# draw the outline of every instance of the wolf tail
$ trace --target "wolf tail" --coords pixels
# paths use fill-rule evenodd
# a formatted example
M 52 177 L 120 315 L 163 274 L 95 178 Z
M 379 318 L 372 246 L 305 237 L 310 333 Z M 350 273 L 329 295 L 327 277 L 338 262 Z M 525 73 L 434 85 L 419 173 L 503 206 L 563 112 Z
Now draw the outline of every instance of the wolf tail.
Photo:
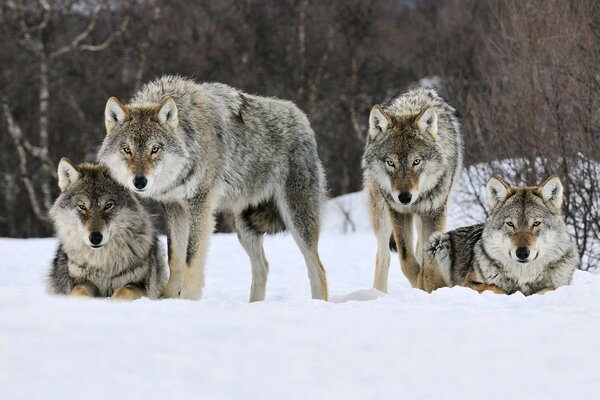
M 273 202 L 267 202 L 255 206 L 251 206 L 242 212 L 242 216 L 248 227 L 256 232 L 263 234 L 272 234 L 281 232 L 286 230 L 286 227 L 276 206 Z

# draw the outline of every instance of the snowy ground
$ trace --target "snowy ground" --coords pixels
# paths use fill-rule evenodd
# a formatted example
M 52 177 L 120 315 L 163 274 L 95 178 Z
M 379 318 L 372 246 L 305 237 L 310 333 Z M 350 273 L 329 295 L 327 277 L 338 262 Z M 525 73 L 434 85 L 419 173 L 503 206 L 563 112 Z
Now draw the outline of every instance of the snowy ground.
M 53 297 L 44 293 L 44 277 L 56 244 L 53 239 L 0 240 L 0 399 L 116 399 L 120 398 L 139 399 L 413 399 L 595 398 L 600 388 L 600 276 L 579 272 L 573 285 L 542 296 L 501 296 L 488 293 L 481 295 L 464 288 L 442 289 L 430 295 L 410 288 L 395 259 L 390 276 L 390 295 L 384 296 L 370 288 L 372 284 L 375 244 L 359 195 L 352 195 L 336 200 L 353 213 L 357 232 L 343 235 L 343 220 L 334 201 L 329 206 L 326 228 L 321 239 L 321 256 L 327 269 L 332 302 L 310 301 L 308 278 L 299 252 L 288 235 L 267 239 L 266 252 L 271 265 L 266 302 L 249 304 L 250 264 L 234 235 L 213 235 L 208 259 L 205 296 L 202 301 L 166 300 L 152 302 L 145 299 L 130 303 Z M 461 210 L 453 208 L 450 226 L 455 226 Z

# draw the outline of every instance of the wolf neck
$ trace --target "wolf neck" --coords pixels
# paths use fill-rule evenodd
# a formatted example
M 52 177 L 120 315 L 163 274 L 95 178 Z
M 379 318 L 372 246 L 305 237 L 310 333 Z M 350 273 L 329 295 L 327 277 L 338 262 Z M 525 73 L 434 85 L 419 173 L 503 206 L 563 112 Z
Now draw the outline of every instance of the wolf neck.
M 62 244 L 69 259 L 79 265 L 85 265 L 108 269 L 116 271 L 125 268 L 147 256 L 152 245 L 153 235 L 149 234 L 152 228 L 145 222 L 140 222 L 138 226 L 122 230 L 112 235 L 106 245 L 98 249 L 94 249 L 85 244 L 81 238 L 77 240 L 64 240 Z

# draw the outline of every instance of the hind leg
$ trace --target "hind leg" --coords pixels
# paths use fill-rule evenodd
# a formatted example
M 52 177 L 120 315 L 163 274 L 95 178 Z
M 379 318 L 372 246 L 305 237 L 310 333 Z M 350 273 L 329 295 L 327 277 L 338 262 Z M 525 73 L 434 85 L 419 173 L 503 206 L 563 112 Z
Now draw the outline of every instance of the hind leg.
M 293 181 L 285 190 L 285 195 L 277 200 L 277 205 L 285 225 L 292 234 L 303 255 L 306 263 L 311 289 L 312 299 L 328 300 L 328 290 L 325 270 L 318 253 L 318 244 L 320 225 L 320 212 L 322 205 L 322 196 L 314 186 L 302 187 Z
M 235 223 L 238 236 L 240 242 L 248 255 L 250 259 L 252 271 L 252 281 L 250 295 L 250 302 L 260 301 L 264 300 L 265 296 L 269 266 L 264 253 L 263 244 L 264 234 L 257 232 L 250 228 L 244 219 L 240 214 L 236 214 L 235 219 Z
M 392 228 L 388 211 L 383 199 L 378 193 L 369 192 L 368 205 L 372 228 L 375 234 L 377 241 L 377 246 L 375 274 L 373 287 L 385 293 L 388 291 L 388 276 L 391 256 L 390 255 L 389 243 L 392 232 Z

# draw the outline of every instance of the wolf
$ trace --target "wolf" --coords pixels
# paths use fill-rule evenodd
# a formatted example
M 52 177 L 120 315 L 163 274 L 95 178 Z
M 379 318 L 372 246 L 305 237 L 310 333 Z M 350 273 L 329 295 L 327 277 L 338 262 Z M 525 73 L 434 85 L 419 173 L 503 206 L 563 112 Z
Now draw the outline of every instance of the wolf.
M 159 201 L 164 207 L 167 229 L 170 276 L 164 296 L 199 299 L 204 285 L 204 265 L 209 237 L 214 228 L 214 212 L 233 212 L 238 237 L 250 259 L 252 271 L 250 301 L 264 300 L 269 266 L 263 250 L 263 234 L 290 230 L 305 259 L 313 298 L 326 300 L 328 296 L 325 270 L 318 254 L 318 243 L 321 214 L 326 196 L 326 184 L 314 133 L 305 114 L 291 102 L 278 99 L 255 96 L 220 83 L 199 83 L 179 76 L 165 76 L 143 86 L 126 105 L 114 97 L 108 99 L 105 111 L 106 135 L 97 158 L 108 166 L 117 180 L 140 195 Z
M 61 158 L 58 167 L 59 186 L 61 193 L 49 212 L 59 240 L 59 245 L 48 278 L 48 288 L 51 293 L 96 297 L 112 297 L 117 299 L 132 300 L 144 296 L 154 299 L 158 298 L 165 281 L 166 267 L 163 251 L 155 233 L 150 217 L 133 193 L 112 179 L 106 166 L 87 163 L 76 165 L 67 158 Z
M 421 245 L 433 232 L 445 230 L 447 206 L 452 189 L 461 172 L 463 156 L 463 141 L 455 110 L 431 89 L 415 89 L 393 98 L 381 105 L 373 106 L 369 118 L 369 130 L 365 149 L 362 160 L 364 189 L 367 193 L 369 213 L 372 227 L 378 242 L 376 260 L 374 287 L 387 293 L 390 258 L 390 246 L 399 249 L 401 269 L 413 287 L 419 287 Z M 413 233 L 413 224 L 417 227 L 417 245 L 415 257 Z
M 440 232 L 434 233 L 427 244 L 422 282 L 424 290 L 430 292 L 440 287 L 459 285 L 471 288 L 481 292 L 488 290 L 496 293 L 511 294 L 518 291 L 526 295 L 550 291 L 570 283 L 575 269 L 579 267 L 580 259 L 576 246 L 571 242 L 562 214 L 563 188 L 559 178 L 553 175 L 539 186 L 531 187 L 514 187 L 497 177 L 491 177 L 486 187 L 490 214 L 485 223 L 457 229 L 445 234 Z

